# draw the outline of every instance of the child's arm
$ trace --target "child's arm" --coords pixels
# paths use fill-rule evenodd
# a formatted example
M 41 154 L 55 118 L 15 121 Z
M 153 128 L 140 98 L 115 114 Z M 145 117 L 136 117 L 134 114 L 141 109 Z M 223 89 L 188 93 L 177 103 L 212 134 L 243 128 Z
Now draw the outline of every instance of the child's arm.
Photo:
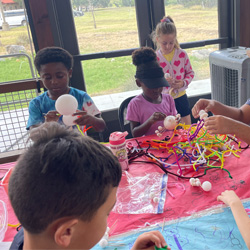
M 102 132 L 105 129 L 106 125 L 105 121 L 102 118 L 100 114 L 94 115 L 96 116 L 87 113 L 86 111 L 81 111 L 74 113 L 73 116 L 80 116 L 75 121 L 76 124 L 80 126 L 88 125 L 89 126 L 93 126 L 94 130 L 98 132 Z
M 231 190 L 227 190 L 223 192 L 217 198 L 218 201 L 221 201 L 228 205 L 231 209 L 235 220 L 241 234 L 248 248 L 250 248 L 250 219 L 245 210 L 239 198 L 235 193 L 235 192 Z
M 250 144 L 250 126 L 247 125 L 243 123 L 227 117 L 218 115 L 214 115 L 216 116 L 212 116 L 205 119 L 205 125 L 208 130 L 211 134 L 234 134 L 239 138 L 246 142 L 246 143 Z
M 195 118 L 199 118 L 199 111 L 203 109 L 207 112 L 211 111 L 213 114 L 218 115 L 223 115 L 231 118 L 237 120 L 247 123 L 249 123 L 250 121 L 250 106 L 246 104 L 244 105 L 240 108 L 231 107 L 214 100 L 201 99 L 197 101 L 192 110 L 192 113 Z
M 150 231 L 152 232 L 147 232 L 140 235 L 135 242 L 131 250 L 155 250 L 155 246 L 159 247 L 157 248 L 162 248 L 166 246 L 168 246 L 167 245 L 164 238 L 160 232 L 158 231 Z M 166 249 L 170 250 L 172 249 L 168 247 Z
M 133 137 L 139 137 L 145 135 L 145 134 L 156 121 L 160 121 L 165 119 L 166 115 L 160 112 L 156 112 L 152 114 L 148 120 L 147 120 L 142 124 L 138 123 L 140 122 L 130 121 L 130 124 L 131 130 Z

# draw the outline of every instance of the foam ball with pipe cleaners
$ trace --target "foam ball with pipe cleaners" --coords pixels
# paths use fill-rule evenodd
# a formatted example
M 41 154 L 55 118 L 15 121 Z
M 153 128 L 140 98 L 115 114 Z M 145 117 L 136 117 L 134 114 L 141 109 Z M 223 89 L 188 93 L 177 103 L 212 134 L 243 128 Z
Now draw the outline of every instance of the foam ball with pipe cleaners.
M 65 94 L 63 95 L 62 95 L 56 100 L 55 107 L 58 113 L 62 115 L 67 115 L 65 116 L 71 115 L 76 112 L 78 106 L 78 102 L 76 98 L 73 96 L 69 94 Z
M 164 127 L 169 130 L 173 130 L 175 128 L 178 123 L 176 120 L 176 117 L 171 115 L 169 116 L 167 116 L 164 120 Z
M 208 113 L 203 110 L 200 110 L 199 113 L 200 119 L 206 119 L 208 117 Z

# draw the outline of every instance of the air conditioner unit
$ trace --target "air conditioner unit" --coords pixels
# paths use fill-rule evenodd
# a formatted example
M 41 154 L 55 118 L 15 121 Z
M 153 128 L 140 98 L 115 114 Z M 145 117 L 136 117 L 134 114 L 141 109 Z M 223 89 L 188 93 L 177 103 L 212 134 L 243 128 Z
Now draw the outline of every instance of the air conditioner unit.
M 242 106 L 250 96 L 250 58 L 247 56 L 246 51 L 249 48 L 241 47 L 234 47 L 220 50 L 210 53 L 209 57 L 210 71 L 211 77 L 212 99 L 219 101 L 224 104 L 231 106 L 238 107 Z

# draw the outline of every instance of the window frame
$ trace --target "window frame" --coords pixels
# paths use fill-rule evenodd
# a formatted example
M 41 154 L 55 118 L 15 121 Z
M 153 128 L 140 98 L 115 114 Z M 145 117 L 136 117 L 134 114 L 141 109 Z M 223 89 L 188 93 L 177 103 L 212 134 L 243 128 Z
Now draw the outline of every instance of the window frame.
M 137 48 L 131 48 L 123 50 L 110 51 L 87 54 L 80 54 L 74 22 L 73 12 L 70 0 L 46 0 L 46 6 L 48 13 L 49 24 L 51 29 L 51 46 L 59 46 L 68 50 L 74 57 L 74 64 L 72 80 L 72 86 L 82 90 L 86 91 L 86 87 L 84 79 L 84 71 L 82 68 L 82 61 L 105 58 L 128 56 Z M 211 39 L 184 43 L 180 44 L 183 49 L 202 47 L 213 44 L 218 44 L 222 48 L 237 46 L 239 45 L 239 37 L 240 32 L 239 28 L 240 16 L 240 3 L 236 0 L 218 0 L 218 23 L 219 37 Z M 164 0 L 135 0 L 136 16 L 140 46 L 147 46 L 154 47 L 153 43 L 150 36 L 156 25 L 165 14 L 165 9 Z M 30 22 L 31 31 L 34 43 L 35 50 L 37 51 L 45 46 L 39 44 L 39 40 L 37 34 L 37 25 L 34 25 L 34 20 L 35 16 L 34 9 L 34 5 L 37 5 L 34 0 L 24 0 Z M 45 41 L 44 44 L 48 46 Z

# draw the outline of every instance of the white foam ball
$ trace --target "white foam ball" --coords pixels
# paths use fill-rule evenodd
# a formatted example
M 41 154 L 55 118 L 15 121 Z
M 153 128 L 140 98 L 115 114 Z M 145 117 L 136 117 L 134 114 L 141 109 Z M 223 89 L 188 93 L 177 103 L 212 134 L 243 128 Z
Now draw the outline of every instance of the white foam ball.
M 154 197 L 153 200 L 154 203 L 158 203 L 159 201 L 159 197 Z
M 153 199 L 155 195 L 155 193 L 151 191 L 149 195 L 150 198 Z
M 197 177 L 195 180 L 195 185 L 197 186 L 201 186 L 201 183 L 199 179 Z
M 159 137 L 163 135 L 161 133 L 157 133 L 158 138 Z
M 164 119 L 164 127 L 169 130 L 173 130 L 176 126 L 178 124 L 175 118 L 175 116 L 170 116 L 172 115 L 168 116 Z
M 67 126 L 71 126 L 75 125 L 74 121 L 78 118 L 77 116 L 67 115 L 63 115 L 62 119 L 64 124 Z
M 200 116 L 205 113 L 206 113 L 202 108 L 199 112 L 199 116 Z
M 164 76 L 165 78 L 169 78 L 170 76 L 170 74 L 169 73 L 165 73 Z
M 103 248 L 107 247 L 108 245 L 108 240 L 103 238 L 99 241 L 99 245 Z
M 155 130 L 155 134 L 158 134 L 159 132 L 159 130 Z
M 109 233 L 107 232 L 106 231 L 103 237 L 104 240 L 105 238 L 107 241 L 109 237 Z
M 69 94 L 65 94 L 63 95 L 62 95 L 56 100 L 55 107 L 58 113 L 62 115 L 71 115 L 76 112 L 78 106 L 78 102 L 76 98 L 73 96 Z
M 206 119 L 208 116 L 208 114 L 206 113 L 204 113 L 200 115 L 200 119 Z
M 158 126 L 158 130 L 162 130 L 162 126 Z
M 194 186 L 195 182 L 195 178 L 190 178 L 189 181 L 192 186 Z
M 210 191 L 212 187 L 211 183 L 208 181 L 204 181 L 206 182 L 203 182 L 201 186 L 204 191 Z

